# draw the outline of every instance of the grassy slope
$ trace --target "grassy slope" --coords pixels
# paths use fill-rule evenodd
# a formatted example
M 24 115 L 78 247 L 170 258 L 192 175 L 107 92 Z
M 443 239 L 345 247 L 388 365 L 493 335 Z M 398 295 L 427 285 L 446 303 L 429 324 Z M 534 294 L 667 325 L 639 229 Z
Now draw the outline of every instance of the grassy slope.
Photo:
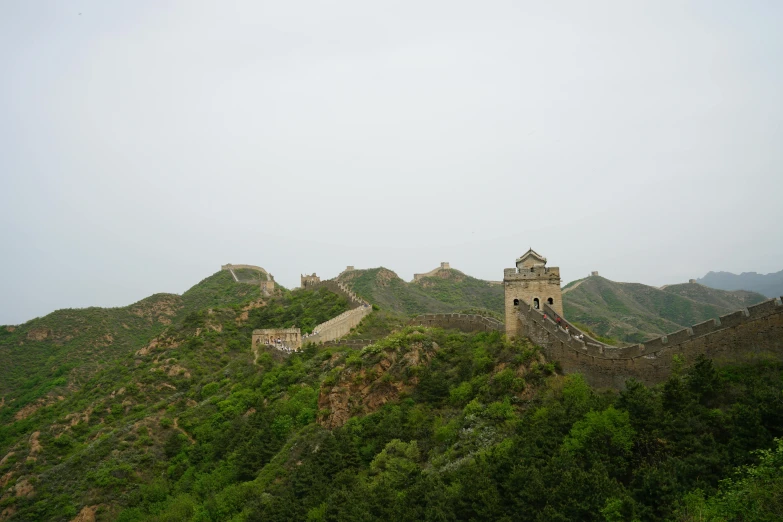
M 234 269 L 234 272 L 240 282 L 251 283 L 255 284 L 267 280 L 267 275 L 257 270 L 244 268 L 239 269 Z
M 339 278 L 358 294 L 379 307 L 407 315 L 415 315 L 423 313 L 445 313 L 456 312 L 472 309 L 486 309 L 496 313 L 503 313 L 503 287 L 498 285 L 493 286 L 484 281 L 473 278 L 455 270 L 443 270 L 433 277 L 429 277 L 417 282 L 407 283 L 390 270 L 381 267 L 373 269 L 352 271 L 344 274 Z
M 65 396 L 84 385 L 97 372 L 116 361 L 137 351 L 171 324 L 198 310 L 221 306 L 238 305 L 258 299 L 261 291 L 257 287 L 235 283 L 229 273 L 221 271 L 203 280 L 180 296 L 172 294 L 157 294 L 126 307 L 110 308 L 63 309 L 14 327 L 0 327 L 0 356 L 5 362 L 0 368 L 0 396 L 4 398 L 6 406 L 0 410 L 0 423 L 5 423 L 25 406 L 51 402 L 51 395 Z
M 453 269 L 439 271 L 435 276 L 423 278 L 418 281 L 412 282 L 411 286 L 418 287 L 427 295 L 454 306 L 458 310 L 473 308 L 483 308 L 500 314 L 504 313 L 504 291 L 502 285 L 493 285 L 483 280 L 477 279 Z
M 385 268 L 381 267 L 373 269 L 352 271 L 341 275 L 340 280 L 345 283 L 358 295 L 381 308 L 408 315 L 414 315 L 424 313 L 444 313 L 454 311 L 453 305 L 442 302 L 428 295 L 419 288 L 405 282 L 395 273 Z
M 617 283 L 601 277 L 591 277 L 583 282 L 576 288 L 564 295 L 565 315 L 571 320 L 586 324 L 601 335 L 620 339 L 629 342 L 637 342 L 674 331 L 736 310 L 758 300 L 760 296 L 715 291 L 701 286 L 693 291 L 693 298 L 688 297 L 689 290 L 681 287 L 690 285 L 675 285 L 664 290 L 636 283 Z M 695 298 L 707 300 L 704 302 L 695 300 Z

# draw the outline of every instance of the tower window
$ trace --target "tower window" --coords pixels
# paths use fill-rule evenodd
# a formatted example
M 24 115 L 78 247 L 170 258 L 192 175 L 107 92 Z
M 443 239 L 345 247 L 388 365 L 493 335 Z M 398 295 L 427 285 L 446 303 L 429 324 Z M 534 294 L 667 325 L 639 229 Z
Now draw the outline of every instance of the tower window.
M 513 303 L 515 307 L 519 305 L 519 299 L 514 299 Z
M 533 305 L 535 309 L 539 309 L 540 305 L 539 303 L 539 299 L 538 298 L 534 298 L 533 301 Z
M 553 305 L 553 297 L 552 299 L 551 297 L 547 299 L 547 301 L 549 305 Z

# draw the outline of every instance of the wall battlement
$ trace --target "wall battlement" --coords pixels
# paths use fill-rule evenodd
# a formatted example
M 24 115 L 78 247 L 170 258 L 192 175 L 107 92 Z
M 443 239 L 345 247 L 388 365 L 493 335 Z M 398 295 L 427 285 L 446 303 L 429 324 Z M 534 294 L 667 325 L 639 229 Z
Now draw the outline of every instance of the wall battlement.
M 440 266 L 426 273 L 418 274 L 414 274 L 414 281 L 417 281 L 423 278 L 430 277 L 435 275 L 442 270 L 446 270 L 450 269 L 450 262 L 440 262 Z
M 221 270 L 225 270 L 248 269 L 255 270 L 260 272 L 266 275 L 267 280 L 273 280 L 273 276 L 269 272 L 263 268 L 259 266 L 243 264 L 227 264 L 221 266 Z
M 343 346 L 353 348 L 364 348 L 378 341 L 375 339 L 349 339 L 347 340 L 338 340 L 326 341 L 321 344 L 322 347 L 330 347 Z
M 451 329 L 456 329 L 467 332 L 484 331 L 504 331 L 504 324 L 494 318 L 473 314 L 464 314 L 454 313 L 452 314 L 422 314 L 411 320 L 408 324 Z
M 319 344 L 338 339 L 350 333 L 351 329 L 357 326 L 361 320 L 372 312 L 372 306 L 353 292 L 342 282 L 333 279 L 308 284 L 307 288 L 324 287 L 337 294 L 345 297 L 348 301 L 351 309 L 315 327 L 312 334 L 304 338 L 304 342 Z
M 508 268 L 504 269 L 504 280 L 527 280 L 545 278 L 559 279 L 560 277 L 559 267 L 539 267 L 538 266 L 527 269 Z
M 305 338 L 303 342 L 318 344 L 339 339 L 347 334 L 360 323 L 363 318 L 372 312 L 372 307 L 368 305 L 349 310 L 327 321 L 316 326 L 312 334 Z
M 538 311 L 527 303 L 520 306 L 517 318 L 519 331 L 544 348 L 547 358 L 560 361 L 565 373 L 582 372 L 591 384 L 598 386 L 622 388 L 626 380 L 632 377 L 650 385 L 665 380 L 670 373 L 675 355 L 687 363 L 693 362 L 699 354 L 704 354 L 718 364 L 743 362 L 763 358 L 783 359 L 783 305 L 775 298 L 722 317 L 717 320 L 711 320 L 635 345 L 619 348 L 601 343 L 587 336 L 582 340 L 574 337 L 582 332 L 561 317 L 561 327 L 554 321 L 555 312 L 547 306 Z
M 306 275 L 300 275 L 300 287 L 303 288 L 322 282 L 320 278 L 316 273 L 310 275 L 304 274 Z
M 260 287 L 264 295 L 267 296 L 274 294 L 275 288 L 274 277 L 266 270 L 260 266 L 243 264 L 227 264 L 221 266 L 221 270 L 228 271 L 231 273 L 235 281 L 240 282 L 234 270 L 243 269 L 248 269 L 257 271 L 263 274 L 266 278 L 261 280 Z
M 335 279 L 321 281 L 315 282 L 308 285 L 308 288 L 324 287 L 337 294 L 345 297 L 349 301 L 349 305 L 353 308 L 368 306 L 371 304 L 357 295 L 352 291 L 343 283 Z

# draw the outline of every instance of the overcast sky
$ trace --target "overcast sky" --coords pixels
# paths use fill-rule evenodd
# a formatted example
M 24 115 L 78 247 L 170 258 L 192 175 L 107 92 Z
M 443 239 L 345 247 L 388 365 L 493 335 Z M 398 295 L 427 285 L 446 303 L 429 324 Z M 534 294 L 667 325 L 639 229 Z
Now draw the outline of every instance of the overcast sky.
M 180 293 L 229 262 L 264 266 L 286 287 L 298 286 L 300 272 L 332 277 L 346 266 L 391 268 L 406 280 L 445 261 L 472 276 L 496 280 L 530 246 L 561 268 L 564 283 L 596 270 L 609 279 L 659 285 L 684 281 L 712 270 L 772 272 L 783 269 L 783 2 L 587 1 L 337 1 L 333 2 L 61 1 L 3 1 L 0 28 L 0 324 L 19 323 L 64 307 L 126 305 L 159 291 Z

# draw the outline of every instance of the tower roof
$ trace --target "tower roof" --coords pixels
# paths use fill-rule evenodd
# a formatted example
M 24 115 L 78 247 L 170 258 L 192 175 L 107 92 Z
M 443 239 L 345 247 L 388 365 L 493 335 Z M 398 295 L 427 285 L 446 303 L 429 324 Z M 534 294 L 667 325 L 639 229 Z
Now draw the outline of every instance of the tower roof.
M 526 267 L 541 266 L 545 266 L 547 262 L 547 259 L 536 252 L 531 248 L 516 260 L 516 266 L 519 267 L 521 266 Z

